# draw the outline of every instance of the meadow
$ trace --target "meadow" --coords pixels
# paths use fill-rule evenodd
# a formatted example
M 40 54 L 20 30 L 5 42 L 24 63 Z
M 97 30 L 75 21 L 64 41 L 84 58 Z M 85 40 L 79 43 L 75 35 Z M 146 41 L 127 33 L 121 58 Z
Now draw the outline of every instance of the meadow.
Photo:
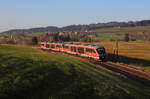
M 127 33 L 131 35 L 132 35 L 132 39 L 139 41 L 144 41 L 146 37 L 148 40 L 148 36 L 150 36 L 149 34 L 150 30 L 150 26 L 138 26 L 136 27 L 114 27 L 99 29 L 91 30 L 92 33 L 96 33 L 98 35 L 95 37 L 93 37 L 93 41 L 115 41 L 117 40 L 124 41 L 125 37 L 126 32 Z M 145 37 L 145 34 L 141 34 L 144 32 L 148 33 L 146 34 L 147 36 Z
M 90 98 L 97 99 L 135 99 L 150 99 L 150 88 L 145 86 L 144 85 L 129 79 L 118 76 L 103 70 L 98 70 L 94 68 L 94 64 L 85 61 L 72 56 L 65 55 L 59 54 L 52 52 L 46 52 L 33 47 L 18 46 L 10 45 L 0 45 L 0 99 L 7 99 L 11 98 L 16 99 L 59 99 L 57 98 L 66 99 L 92 99 Z
M 101 33 L 128 33 L 133 32 L 131 33 L 142 32 L 150 32 L 150 26 L 138 26 L 136 27 L 112 27 L 108 28 L 98 29 L 92 30 L 92 32 Z

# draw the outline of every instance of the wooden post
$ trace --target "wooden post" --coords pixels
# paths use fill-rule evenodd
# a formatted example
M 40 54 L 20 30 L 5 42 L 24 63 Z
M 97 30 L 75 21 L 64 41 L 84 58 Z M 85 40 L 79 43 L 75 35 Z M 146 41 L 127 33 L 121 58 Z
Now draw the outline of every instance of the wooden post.
M 114 60 L 117 61 L 118 60 L 119 48 L 118 40 L 116 40 L 115 45 L 114 49 L 113 47 L 114 51 Z
M 118 57 L 118 52 L 119 48 L 118 43 L 118 39 L 116 42 L 116 54 Z

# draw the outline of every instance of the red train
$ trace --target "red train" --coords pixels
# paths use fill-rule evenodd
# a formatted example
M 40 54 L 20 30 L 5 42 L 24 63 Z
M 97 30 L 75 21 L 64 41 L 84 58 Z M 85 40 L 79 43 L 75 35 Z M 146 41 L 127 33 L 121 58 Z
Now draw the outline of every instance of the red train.
M 41 42 L 40 44 L 40 48 L 43 49 L 58 51 L 66 52 L 67 53 L 74 54 L 86 57 L 88 57 L 99 60 L 104 61 L 105 59 L 106 54 L 105 49 L 103 46 L 91 45 L 87 45 L 73 44 L 57 43 L 53 43 Z

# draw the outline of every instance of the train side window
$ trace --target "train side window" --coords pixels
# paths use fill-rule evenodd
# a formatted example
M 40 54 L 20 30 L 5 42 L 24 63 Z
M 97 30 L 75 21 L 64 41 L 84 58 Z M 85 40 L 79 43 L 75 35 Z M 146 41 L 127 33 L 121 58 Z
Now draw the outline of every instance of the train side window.
M 84 53 L 84 48 L 80 47 L 78 47 L 78 52 L 80 53 Z
M 41 46 L 45 46 L 45 44 L 41 44 Z
M 92 49 L 92 53 L 96 53 L 94 49 Z
M 71 45 L 71 51 L 74 51 L 73 47 Z
M 56 45 L 56 47 L 59 47 L 59 45 Z
M 60 48 L 63 46 L 59 45 L 59 49 Z
M 64 46 L 64 48 L 69 49 L 69 47 L 68 46 Z
M 72 47 L 71 45 L 71 51 L 77 52 L 76 51 L 76 47 Z
M 74 52 L 77 52 L 76 47 L 74 47 Z
M 86 52 L 95 53 L 96 53 L 94 49 L 88 48 L 86 48 Z
M 91 52 L 91 49 L 90 48 L 86 48 L 86 52 Z
M 64 46 L 66 45 L 62 44 L 62 48 L 64 48 Z
M 55 48 L 55 44 L 54 46 L 52 43 L 51 48 Z
M 49 48 L 51 46 L 48 44 L 46 44 L 46 48 Z

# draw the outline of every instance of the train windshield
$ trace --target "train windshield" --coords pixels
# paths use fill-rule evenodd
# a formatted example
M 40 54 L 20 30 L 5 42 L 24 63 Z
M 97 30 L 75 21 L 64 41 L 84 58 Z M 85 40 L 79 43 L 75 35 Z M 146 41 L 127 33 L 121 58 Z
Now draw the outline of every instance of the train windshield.
M 105 48 L 98 48 L 97 51 L 99 54 L 105 54 Z

